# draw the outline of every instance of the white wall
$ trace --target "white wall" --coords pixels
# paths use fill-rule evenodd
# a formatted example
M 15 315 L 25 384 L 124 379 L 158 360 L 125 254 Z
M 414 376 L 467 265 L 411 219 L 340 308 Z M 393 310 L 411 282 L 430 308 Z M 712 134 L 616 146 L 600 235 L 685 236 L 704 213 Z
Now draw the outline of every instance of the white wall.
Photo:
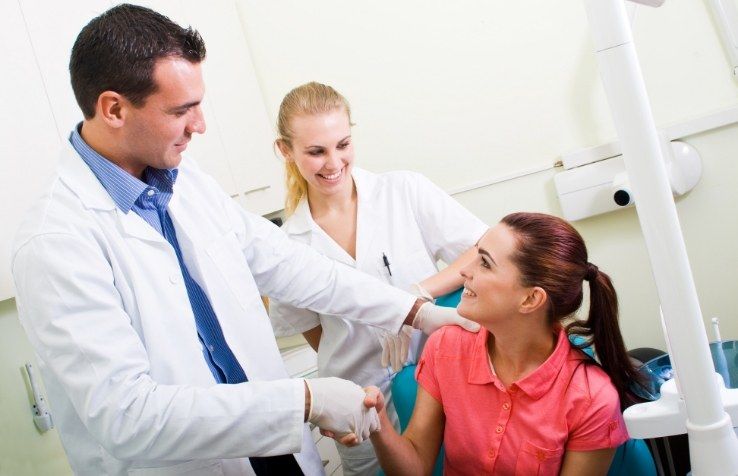
M 313 79 L 336 86 L 352 103 L 358 163 L 371 170 L 411 169 L 420 171 L 448 190 L 538 165 L 553 164 L 562 153 L 611 141 L 615 136 L 593 56 L 583 4 L 577 1 L 528 0 L 513 2 L 383 1 L 359 4 L 334 0 L 321 2 L 319 9 L 314 2 L 239 0 L 241 16 L 254 63 L 270 114 L 274 119 L 282 96 L 294 86 Z M 708 12 L 703 2 L 668 1 L 661 9 L 636 8 L 634 34 L 657 125 L 679 122 L 713 111 L 738 105 L 738 91 Z M 721 316 L 724 337 L 738 338 L 738 317 L 726 296 L 738 294 L 738 282 L 731 271 L 738 263 L 738 224 L 727 208 L 738 199 L 736 188 L 731 183 L 738 175 L 731 153 L 738 150 L 737 128 L 732 127 L 686 139 L 702 152 L 704 175 L 696 190 L 679 200 L 678 208 L 705 317 Z M 622 326 L 628 347 L 649 346 L 664 347 L 657 315 L 657 297 L 635 212 L 632 208 L 575 223 L 589 244 L 591 260 L 612 275 L 621 298 Z M 459 200 L 490 224 L 509 211 L 532 210 L 561 214 L 552 181 L 553 169 L 532 176 L 457 195 Z

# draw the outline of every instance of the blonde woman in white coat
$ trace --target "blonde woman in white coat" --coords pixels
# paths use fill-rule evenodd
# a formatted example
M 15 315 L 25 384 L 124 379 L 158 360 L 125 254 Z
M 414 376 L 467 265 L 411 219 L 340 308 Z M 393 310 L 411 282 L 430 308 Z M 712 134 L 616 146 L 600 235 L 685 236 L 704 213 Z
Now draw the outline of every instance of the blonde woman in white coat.
M 288 236 L 312 247 L 326 256 L 377 277 L 395 286 L 431 299 L 460 287 L 462 280 L 458 269 L 474 258 L 473 246 L 488 227 L 423 176 L 412 172 L 393 172 L 376 174 L 354 167 L 354 152 L 352 143 L 350 109 L 347 101 L 331 87 L 317 83 L 309 83 L 293 89 L 284 99 L 279 110 L 277 146 L 285 159 L 288 194 L 286 204 L 287 219 L 283 227 Z M 381 388 L 387 401 L 391 402 L 390 383 L 392 375 L 407 361 L 415 362 L 425 338 L 421 333 L 406 326 L 399 336 L 391 336 L 376 329 L 273 301 L 270 307 L 270 316 L 276 334 L 282 336 L 302 333 L 318 354 L 318 375 L 350 379 L 362 386 L 375 385 Z M 369 441 L 349 449 L 338 444 L 345 475 L 374 475 L 380 467 Z M 439 273 L 436 262 L 442 260 L 450 265 Z M 396 416 L 391 403 L 389 407 L 392 421 L 397 426 Z

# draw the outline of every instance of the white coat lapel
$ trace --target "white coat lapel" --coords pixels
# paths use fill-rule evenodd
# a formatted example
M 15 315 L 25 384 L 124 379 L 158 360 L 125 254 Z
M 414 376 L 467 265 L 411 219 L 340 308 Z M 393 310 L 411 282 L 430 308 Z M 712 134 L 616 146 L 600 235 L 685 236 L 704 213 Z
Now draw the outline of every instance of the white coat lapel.
M 312 241 L 313 229 L 315 225 L 312 220 L 307 199 L 303 198 L 298 204 L 294 212 L 285 222 L 283 229 L 288 236 L 293 237 L 300 236 L 299 241 L 310 246 Z
M 318 225 L 313 219 L 306 199 L 303 199 L 298 205 L 294 213 L 286 224 L 285 231 L 289 236 L 311 247 L 325 256 L 353 267 L 355 266 L 355 260 Z
M 189 271 L 201 283 L 205 282 L 200 275 L 200 259 L 198 243 L 202 246 L 206 246 L 220 235 L 218 229 L 205 221 L 199 222 L 194 207 L 188 207 L 184 201 L 182 195 L 188 192 L 180 190 L 180 182 L 186 179 L 180 170 L 179 179 L 174 188 L 174 192 L 168 205 L 168 211 L 176 231 L 177 240 L 185 263 Z
M 156 243 L 164 244 L 168 243 L 164 237 L 160 234 L 148 223 L 136 213 L 131 210 L 127 214 L 118 209 L 116 210 L 121 231 L 127 235 L 136 238 Z
M 116 219 L 119 229 L 125 234 L 136 238 L 159 243 L 166 243 L 165 239 L 144 220 L 134 212 L 124 213 L 118 208 L 110 195 L 91 170 L 74 149 L 68 141 L 62 151 L 59 167 L 59 177 L 79 198 L 86 208 L 116 213 Z
M 374 198 L 374 193 L 376 182 L 376 177 L 371 173 L 355 167 L 352 173 L 357 190 L 358 209 L 357 212 L 357 222 L 356 267 L 362 269 L 367 261 L 381 260 L 381 256 L 373 256 L 371 253 L 371 245 L 374 239 L 378 227 L 388 225 L 380 222 L 380 214 L 378 211 L 378 204 Z
M 68 141 L 64 141 L 65 143 L 61 153 L 58 171 L 60 179 L 80 200 L 85 208 L 96 210 L 103 210 L 112 211 L 116 209 L 116 205 L 112 198 L 91 170 Z

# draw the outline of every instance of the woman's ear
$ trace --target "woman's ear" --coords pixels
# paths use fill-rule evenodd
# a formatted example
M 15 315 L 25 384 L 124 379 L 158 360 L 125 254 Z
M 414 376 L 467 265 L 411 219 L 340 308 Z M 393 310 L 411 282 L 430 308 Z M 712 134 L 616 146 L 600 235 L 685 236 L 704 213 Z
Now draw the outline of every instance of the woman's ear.
M 276 138 L 275 143 L 280 153 L 284 158 L 284 159 L 288 161 L 292 161 L 291 153 L 291 149 L 283 139 L 277 139 Z
M 528 314 L 537 311 L 547 304 L 547 292 L 542 288 L 537 286 L 535 287 L 529 288 L 528 292 L 520 306 L 519 311 L 523 314 Z

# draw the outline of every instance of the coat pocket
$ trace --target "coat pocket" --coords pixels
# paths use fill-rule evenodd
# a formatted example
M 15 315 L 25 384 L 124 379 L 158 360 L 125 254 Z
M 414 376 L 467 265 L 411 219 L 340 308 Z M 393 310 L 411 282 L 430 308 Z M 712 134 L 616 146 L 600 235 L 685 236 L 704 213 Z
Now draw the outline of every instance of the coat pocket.
M 549 449 L 535 445 L 529 441 L 525 440 L 522 444 L 518 453 L 515 474 L 517 476 L 553 476 L 558 475 L 562 462 L 563 448 Z

